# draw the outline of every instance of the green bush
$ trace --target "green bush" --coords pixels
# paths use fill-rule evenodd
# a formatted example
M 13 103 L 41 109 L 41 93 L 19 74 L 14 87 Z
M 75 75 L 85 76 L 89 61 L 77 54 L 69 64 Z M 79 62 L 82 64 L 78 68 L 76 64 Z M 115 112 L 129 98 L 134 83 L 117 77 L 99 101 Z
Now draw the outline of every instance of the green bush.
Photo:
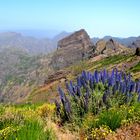
M 41 123 L 36 120 L 31 120 L 29 121 L 25 121 L 24 125 L 20 128 L 16 135 L 17 135 L 16 138 L 20 140 L 50 140 L 54 138 L 54 137 L 51 130 L 47 129 L 45 132 L 43 125 L 39 124 Z
M 122 112 L 116 111 L 118 110 L 113 108 L 107 111 L 104 111 L 100 114 L 99 115 L 98 119 L 100 120 L 96 123 L 98 123 L 98 126 L 106 125 L 107 126 L 112 130 L 114 131 L 115 130 L 121 126 L 121 123 L 125 116 L 123 116 Z

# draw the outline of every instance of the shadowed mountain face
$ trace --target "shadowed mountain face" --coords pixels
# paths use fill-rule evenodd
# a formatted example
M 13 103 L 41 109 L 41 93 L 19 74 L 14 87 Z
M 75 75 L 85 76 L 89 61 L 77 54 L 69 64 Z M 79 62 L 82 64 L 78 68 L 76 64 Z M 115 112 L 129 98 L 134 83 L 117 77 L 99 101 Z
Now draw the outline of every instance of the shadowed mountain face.
M 85 30 L 84 29 L 80 29 L 82 30 L 77 31 L 61 40 L 58 42 L 58 46 L 57 50 L 54 55 L 52 60 L 52 64 L 55 68 L 59 68 L 58 69 L 63 67 L 68 66 L 79 61 L 83 60 L 86 56 L 89 50 L 91 49 L 92 43 L 89 36 Z

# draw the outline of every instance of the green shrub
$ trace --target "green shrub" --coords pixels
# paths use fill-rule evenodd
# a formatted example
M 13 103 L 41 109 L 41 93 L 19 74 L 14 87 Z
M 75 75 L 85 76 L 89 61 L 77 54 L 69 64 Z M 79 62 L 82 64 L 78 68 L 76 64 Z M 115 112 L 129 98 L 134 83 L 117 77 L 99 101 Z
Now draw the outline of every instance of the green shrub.
M 29 121 L 25 121 L 24 125 L 23 125 L 19 131 L 17 133 L 17 139 L 22 140 L 48 140 L 53 139 L 54 136 L 52 134 L 52 130 L 51 132 L 48 128 L 45 132 L 43 125 L 39 124 L 41 123 L 36 120 L 31 120 Z
M 97 122 L 99 126 L 105 125 L 109 127 L 110 129 L 114 131 L 115 130 L 121 126 L 121 123 L 123 119 L 125 119 L 122 113 L 118 111 L 116 111 L 118 110 L 113 108 L 107 111 L 103 111 L 101 114 L 100 113 L 98 118 L 100 120 Z

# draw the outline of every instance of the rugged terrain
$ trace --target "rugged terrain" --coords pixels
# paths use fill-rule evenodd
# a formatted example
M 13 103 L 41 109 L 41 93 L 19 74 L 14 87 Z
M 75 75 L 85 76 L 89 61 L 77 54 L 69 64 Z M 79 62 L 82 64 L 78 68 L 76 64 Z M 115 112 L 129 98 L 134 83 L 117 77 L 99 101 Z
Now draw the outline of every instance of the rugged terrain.
M 68 78 L 72 77 L 76 74 L 80 73 L 82 69 L 86 69 L 92 71 L 95 69 L 100 69 L 105 67 L 109 69 L 116 67 L 132 73 L 134 76 L 134 78 L 139 78 L 139 60 L 140 62 L 139 56 L 135 55 L 135 50 L 127 47 L 117 42 L 112 39 L 106 40 L 100 39 L 96 44 L 91 42 L 90 38 L 86 31 L 82 29 L 72 34 L 61 40 L 59 37 L 55 37 L 60 39 L 57 50 L 55 52 L 48 55 L 35 55 L 33 56 L 30 54 L 22 47 L 15 46 L 15 47 L 1 47 L 0 58 L 1 56 L 0 63 L 1 64 L 0 71 L 0 96 L 1 102 L 7 102 L 18 103 L 34 101 L 43 101 L 50 100 L 51 98 L 50 94 L 55 93 L 57 85 L 61 80 L 63 81 Z M 13 39 L 13 34 L 17 37 L 21 39 L 21 35 L 18 35 L 14 33 L 10 33 L 5 35 L 11 41 L 11 45 L 14 41 L 18 45 L 18 41 Z M 132 44 L 136 46 L 132 48 L 140 47 L 138 41 Z M 0 44 L 3 44 L 2 39 Z M 5 40 L 3 36 L 3 41 Z
M 82 29 L 64 38 L 59 40 L 57 50 L 47 55 L 43 54 L 35 55 L 26 50 L 23 46 L 17 45 L 23 41 L 21 38 L 14 40 L 13 37 L 9 39 L 12 45 L 9 46 L 9 42 L 4 41 L 5 47 L 1 45 L 0 52 L 0 116 L 0 140 L 11 140 L 16 139 L 23 140 L 27 139 L 40 140 L 80 140 L 89 139 L 118 140 L 135 140 L 140 138 L 140 80 L 140 48 L 138 40 L 130 44 L 132 47 L 125 46 L 111 38 L 105 40 L 101 39 L 96 42 L 92 42 L 87 32 Z M 15 44 L 15 48 L 11 46 Z M 2 40 L 0 43 L 3 44 Z

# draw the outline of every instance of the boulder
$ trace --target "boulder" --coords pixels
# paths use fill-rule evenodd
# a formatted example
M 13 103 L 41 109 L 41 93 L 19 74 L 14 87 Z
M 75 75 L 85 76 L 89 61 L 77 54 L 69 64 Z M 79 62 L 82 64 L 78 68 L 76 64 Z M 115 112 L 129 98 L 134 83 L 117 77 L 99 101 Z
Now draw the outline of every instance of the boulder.
M 137 47 L 136 50 L 135 55 L 140 56 L 140 48 Z
M 48 75 L 48 78 L 44 81 L 44 85 L 57 81 L 61 80 L 62 79 L 66 79 L 66 77 L 70 72 L 71 71 L 60 70 L 50 75 Z

